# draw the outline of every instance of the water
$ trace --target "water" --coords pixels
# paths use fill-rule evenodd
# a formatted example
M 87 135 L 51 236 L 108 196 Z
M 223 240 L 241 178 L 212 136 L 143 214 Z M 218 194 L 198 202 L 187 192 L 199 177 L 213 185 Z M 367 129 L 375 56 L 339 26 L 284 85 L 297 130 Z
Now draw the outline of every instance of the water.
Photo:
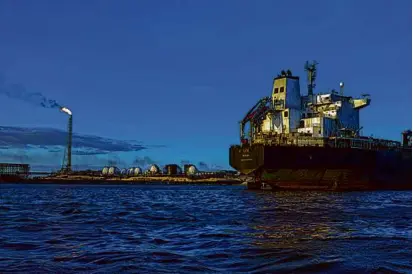
M 412 192 L 354 192 L 350 193 L 282 192 L 277 193 L 248 191 L 239 186 L 83 186 L 55 185 L 0 185 L 0 272 L 43 273 L 82 273 L 117 273 L 121 272 L 144 273 L 194 273 L 198 272 L 249 273 L 317 272 L 326 273 L 407 273 L 411 273 L 412 215 Z

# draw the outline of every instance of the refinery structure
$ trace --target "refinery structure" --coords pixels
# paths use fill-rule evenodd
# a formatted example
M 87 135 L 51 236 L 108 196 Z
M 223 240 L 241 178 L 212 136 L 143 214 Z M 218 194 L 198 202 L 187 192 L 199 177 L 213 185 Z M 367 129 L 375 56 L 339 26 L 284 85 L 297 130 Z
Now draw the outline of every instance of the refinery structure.
M 56 172 L 34 172 L 30 171 L 30 165 L 26 164 L 0 163 L 0 182 L 18 182 L 22 183 L 27 182 L 54 182 L 69 181 L 74 183 L 79 182 L 114 182 L 121 183 L 122 181 L 129 182 L 137 181 L 144 182 L 162 182 L 166 180 L 173 182 L 184 182 L 204 180 L 206 179 L 215 181 L 221 179 L 233 179 L 237 177 L 237 172 L 225 170 L 211 171 L 203 171 L 198 169 L 195 165 L 189 164 L 184 165 L 184 170 L 178 164 L 170 164 L 166 165 L 161 169 L 158 165 L 154 164 L 145 169 L 138 167 L 133 167 L 120 169 L 115 166 L 106 166 L 99 170 L 68 170 L 66 167 Z M 45 176 L 38 176 L 36 175 L 47 175 Z
M 73 128 L 73 115 L 72 111 L 65 107 L 59 107 L 60 111 L 68 115 L 67 132 L 67 139 L 64 151 L 62 166 L 57 172 L 31 172 L 29 164 L 4 163 L 0 163 L 0 182 L 12 182 L 26 181 L 33 178 L 33 175 L 49 175 L 45 177 L 34 177 L 34 179 L 39 180 L 47 179 L 49 181 L 55 179 L 76 178 L 80 180 L 101 180 L 132 179 L 149 180 L 150 176 L 154 180 L 161 178 L 180 178 L 197 179 L 233 177 L 236 172 L 223 170 L 221 171 L 206 171 L 198 170 L 196 166 L 192 164 L 185 164 L 182 169 L 178 164 L 170 164 L 166 165 L 162 168 L 155 164 L 151 165 L 146 169 L 136 166 L 120 169 L 115 166 L 105 166 L 101 171 L 85 170 L 73 170 L 72 165 L 72 150 Z
M 70 173 L 72 170 L 72 149 L 73 129 L 73 115 L 71 111 L 67 108 L 62 106 L 61 111 L 69 115 L 68 121 L 67 132 L 68 133 L 67 140 L 67 144 L 65 148 L 62 166 L 61 172 L 64 173 Z
M 179 165 L 175 164 L 169 164 L 165 165 L 162 169 L 156 164 L 151 164 L 147 169 L 143 169 L 140 167 L 133 167 L 120 169 L 115 166 L 105 166 L 100 173 L 104 177 L 133 177 L 156 176 L 184 176 L 191 177 L 204 176 L 208 176 L 227 175 L 231 173 L 234 174 L 234 172 L 226 171 L 225 170 L 219 171 L 202 171 L 198 169 L 195 165 L 191 164 L 185 164 L 182 169 Z
M 189 164 L 184 165 L 183 170 L 179 165 L 175 164 L 171 164 L 165 165 L 162 170 L 157 164 L 151 164 L 149 168 L 145 170 L 140 167 L 133 167 L 120 169 L 115 166 L 105 166 L 99 174 L 104 177 L 133 177 L 157 175 L 162 175 L 175 176 L 179 175 L 192 176 L 207 176 L 223 174 L 229 172 L 225 171 L 212 172 L 202 171 L 198 170 L 195 165 Z M 60 110 L 68 115 L 67 134 L 67 143 L 65 147 L 63 159 L 62 167 L 58 174 L 67 174 L 65 175 L 80 173 L 72 170 L 72 150 L 73 128 L 73 115 L 72 111 L 65 107 L 61 107 Z
M 370 105 L 371 101 L 369 94 L 364 94 L 359 98 L 354 98 L 345 94 L 344 83 L 340 83 L 340 89 L 318 94 L 314 93 L 317 70 L 316 62 L 311 63 L 307 62 L 304 67 L 307 74 L 307 94 L 301 95 L 299 76 L 294 76 L 290 70 L 284 71 L 274 78 L 271 95 L 260 99 L 246 114 L 240 123 L 240 144 L 231 146 L 229 152 L 229 161 L 231 166 L 242 174 L 251 189 L 261 188 L 270 189 L 360 189 L 393 188 L 398 189 L 411 188 L 411 131 L 407 130 L 402 133 L 402 142 L 361 136 L 360 110 Z M 245 133 L 247 124 L 249 124 L 249 130 Z

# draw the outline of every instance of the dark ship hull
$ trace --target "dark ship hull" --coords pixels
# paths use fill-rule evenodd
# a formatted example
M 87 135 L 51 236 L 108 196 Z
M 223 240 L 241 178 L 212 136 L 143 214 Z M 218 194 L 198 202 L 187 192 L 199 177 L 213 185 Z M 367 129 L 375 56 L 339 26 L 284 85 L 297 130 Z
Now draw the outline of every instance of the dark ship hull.
M 369 150 L 350 148 L 341 148 L 319 147 L 276 146 L 256 144 L 254 145 L 234 146 L 230 147 L 230 165 L 242 174 L 250 189 L 297 190 L 326 190 L 330 191 L 371 190 L 412 190 L 412 170 L 411 149 L 387 149 Z

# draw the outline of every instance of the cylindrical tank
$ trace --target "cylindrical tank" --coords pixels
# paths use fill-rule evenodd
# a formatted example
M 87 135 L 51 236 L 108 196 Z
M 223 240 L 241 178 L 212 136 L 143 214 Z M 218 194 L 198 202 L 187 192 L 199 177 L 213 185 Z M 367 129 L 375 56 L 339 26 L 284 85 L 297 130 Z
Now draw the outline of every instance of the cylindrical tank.
M 142 174 L 142 169 L 139 167 L 132 167 L 128 169 L 128 176 L 138 176 Z
M 136 168 L 132 167 L 128 169 L 128 176 L 134 176 L 134 169 Z
M 184 173 L 187 174 L 188 172 L 189 167 L 193 165 L 191 164 L 185 164 L 184 167 Z
M 125 168 L 124 167 L 121 171 L 121 175 L 123 176 L 127 176 L 128 174 L 128 170 Z
M 151 165 L 149 169 L 148 168 L 149 173 L 154 174 L 158 174 L 160 171 L 159 167 L 155 164 Z
M 142 169 L 139 167 L 135 167 L 133 171 L 133 175 L 136 176 L 143 174 L 142 173 Z
M 119 174 L 119 169 L 117 167 L 113 166 L 111 166 L 110 168 L 109 166 L 108 172 L 108 176 L 114 176 Z
M 108 175 L 109 167 L 104 167 L 102 170 L 102 174 L 103 176 L 107 176 Z
M 197 168 L 193 165 L 191 165 L 187 167 L 187 169 L 186 173 L 189 175 L 193 175 L 197 173 L 198 172 Z
M 164 167 L 163 173 L 167 175 L 174 175 L 181 174 L 182 172 L 181 168 L 176 164 L 169 164 Z

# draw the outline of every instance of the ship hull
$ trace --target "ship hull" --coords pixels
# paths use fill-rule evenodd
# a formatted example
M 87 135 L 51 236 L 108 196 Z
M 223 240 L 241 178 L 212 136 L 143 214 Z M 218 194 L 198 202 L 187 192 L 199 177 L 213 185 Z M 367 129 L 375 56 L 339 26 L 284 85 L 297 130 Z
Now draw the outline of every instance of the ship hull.
M 315 190 L 338 191 L 371 190 L 412 190 L 411 150 L 382 150 L 376 151 L 345 148 L 304 147 L 284 146 L 270 146 L 254 145 L 252 146 L 234 146 L 230 148 L 230 165 L 243 174 L 249 189 L 294 190 Z

